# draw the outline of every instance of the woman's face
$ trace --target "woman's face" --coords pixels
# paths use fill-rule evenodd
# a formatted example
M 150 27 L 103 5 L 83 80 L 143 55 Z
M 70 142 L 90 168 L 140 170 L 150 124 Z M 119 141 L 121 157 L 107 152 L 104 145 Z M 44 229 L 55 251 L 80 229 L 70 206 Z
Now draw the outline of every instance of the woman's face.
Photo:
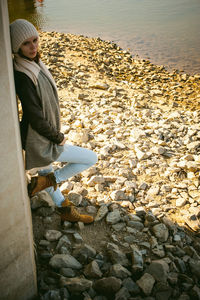
M 30 59 L 34 59 L 36 57 L 38 49 L 39 39 L 37 36 L 33 36 L 33 37 L 26 39 L 22 44 L 20 48 L 23 55 L 28 58 Z

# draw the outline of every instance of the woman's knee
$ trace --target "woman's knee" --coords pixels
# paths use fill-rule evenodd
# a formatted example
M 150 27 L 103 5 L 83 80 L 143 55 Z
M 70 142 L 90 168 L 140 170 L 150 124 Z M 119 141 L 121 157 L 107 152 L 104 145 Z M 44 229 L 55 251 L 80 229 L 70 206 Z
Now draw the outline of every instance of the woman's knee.
M 91 150 L 90 149 L 91 153 L 90 157 L 91 165 L 92 165 L 96 164 L 98 161 L 98 157 L 96 153 Z

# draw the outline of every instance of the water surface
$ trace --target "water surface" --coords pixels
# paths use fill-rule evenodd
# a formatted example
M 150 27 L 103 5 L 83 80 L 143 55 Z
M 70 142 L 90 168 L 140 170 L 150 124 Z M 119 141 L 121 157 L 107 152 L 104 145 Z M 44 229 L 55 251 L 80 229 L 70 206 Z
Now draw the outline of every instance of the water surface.
M 110 40 L 115 42 L 124 49 L 128 49 L 134 56 L 138 55 L 141 58 L 148 59 L 152 62 L 160 65 L 164 65 L 170 69 L 179 69 L 191 74 L 200 73 L 200 36 L 199 32 L 200 26 L 200 0 L 100 0 L 39 0 L 8 0 L 9 12 L 11 21 L 17 18 L 26 18 L 32 22 L 39 28 L 46 31 L 56 31 L 68 33 L 80 34 L 91 37 L 99 37 L 105 40 Z

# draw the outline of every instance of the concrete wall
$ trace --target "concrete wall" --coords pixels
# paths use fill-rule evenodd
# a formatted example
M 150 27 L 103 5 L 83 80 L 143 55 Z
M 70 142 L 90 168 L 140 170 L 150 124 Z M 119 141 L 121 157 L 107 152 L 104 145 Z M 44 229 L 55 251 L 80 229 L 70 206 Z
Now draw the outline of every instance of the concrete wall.
M 31 214 L 28 195 L 27 194 L 25 178 L 22 155 L 16 104 L 16 100 L 14 87 L 12 65 L 10 45 L 8 12 L 6 0 L 0 0 L 0 300 L 18 300 L 33 299 L 37 292 L 33 242 Z

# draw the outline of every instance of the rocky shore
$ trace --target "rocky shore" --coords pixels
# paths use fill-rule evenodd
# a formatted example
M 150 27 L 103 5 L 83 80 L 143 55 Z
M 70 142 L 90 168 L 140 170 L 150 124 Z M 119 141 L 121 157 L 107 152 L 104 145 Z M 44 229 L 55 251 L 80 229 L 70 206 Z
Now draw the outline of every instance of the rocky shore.
M 147 61 L 136 59 L 113 43 L 94 38 L 51 32 L 41 34 L 41 52 L 43 61 L 48 65 L 56 81 L 59 91 L 62 120 L 62 130 L 67 136 L 68 142 L 91 149 L 98 154 L 98 163 L 90 169 L 62 184 L 61 189 L 81 212 L 85 212 L 95 217 L 95 222 L 91 225 L 64 223 L 61 227 L 59 214 L 45 191 L 31 198 L 38 280 L 38 299 L 51 300 L 83 299 L 88 300 L 152 300 L 156 299 L 163 300 L 171 299 L 178 300 L 200 299 L 200 189 L 199 173 L 200 167 L 200 75 L 189 76 L 176 70 L 169 72 L 162 66 L 156 66 Z M 61 167 L 56 163 L 55 168 Z

